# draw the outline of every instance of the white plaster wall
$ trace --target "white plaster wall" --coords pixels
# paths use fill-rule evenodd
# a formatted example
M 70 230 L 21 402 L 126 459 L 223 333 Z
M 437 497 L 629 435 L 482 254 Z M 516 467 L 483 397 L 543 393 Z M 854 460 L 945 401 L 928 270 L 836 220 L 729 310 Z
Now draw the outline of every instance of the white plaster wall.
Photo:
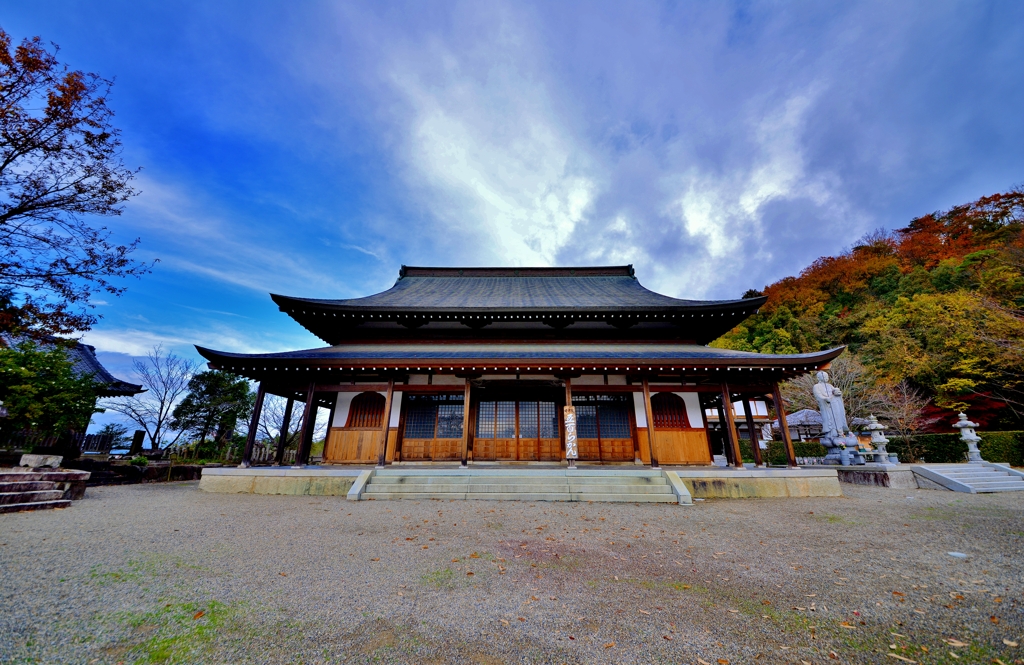
M 465 385 L 465 379 L 451 375 L 440 375 L 434 374 L 432 382 L 433 385 Z
M 632 393 L 634 401 L 636 422 L 638 428 L 647 428 L 646 411 L 644 400 L 644 395 L 641 391 Z
M 608 375 L 608 385 L 627 385 L 626 376 L 624 375 Z
M 414 374 L 409 376 L 408 383 L 411 385 L 424 385 L 428 384 L 428 375 L 424 374 Z
M 332 422 L 331 427 L 343 427 L 346 425 L 352 401 L 360 393 L 356 392 L 338 392 L 337 399 L 333 424 Z M 397 391 L 393 393 L 389 427 L 397 427 L 399 423 L 402 393 Z M 386 398 L 386 392 L 377 391 L 378 393 Z
M 698 393 L 690 392 L 677 392 L 676 395 L 680 396 L 683 400 L 686 408 L 687 418 L 691 427 L 701 428 L 705 427 L 699 401 Z
M 359 394 L 355 392 L 339 392 L 337 395 L 337 400 L 334 415 L 334 420 L 331 427 L 344 427 L 347 421 L 351 403 L 355 396 Z
M 393 393 L 389 423 L 389 428 L 397 428 L 399 424 L 402 399 L 402 392 L 396 392 Z
M 571 384 L 580 385 L 604 385 L 604 375 L 582 375 L 582 376 L 571 379 Z

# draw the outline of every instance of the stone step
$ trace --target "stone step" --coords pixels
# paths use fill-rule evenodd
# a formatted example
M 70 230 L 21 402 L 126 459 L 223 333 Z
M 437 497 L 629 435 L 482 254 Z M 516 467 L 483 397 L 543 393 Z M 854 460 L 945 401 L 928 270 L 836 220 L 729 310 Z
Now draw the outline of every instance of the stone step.
M 0 482 L 0 493 L 13 492 L 51 490 L 56 489 L 56 483 L 47 481 L 32 481 L 28 482 Z
M 425 484 L 464 482 L 471 485 L 510 484 L 524 485 L 528 484 L 545 485 L 555 485 L 569 482 L 582 485 L 599 485 L 611 483 L 632 486 L 667 485 L 667 480 L 663 477 L 613 477 L 603 476 L 561 477 L 507 476 L 491 477 L 464 476 L 450 475 L 428 476 L 417 475 L 413 476 L 400 476 L 396 475 L 382 476 L 374 475 L 372 482 L 380 484 L 396 485 L 408 483 Z
M 544 476 L 561 478 L 585 476 L 638 477 L 662 477 L 660 470 L 623 468 L 619 469 L 598 469 L 580 468 L 570 471 L 564 468 L 558 469 L 490 468 L 471 467 L 464 469 L 456 468 L 412 468 L 403 466 L 398 468 L 392 467 L 376 470 L 375 477 L 380 477 L 394 475 L 401 476 L 422 475 L 435 476 L 446 475 L 469 476 L 505 476 L 528 475 L 532 477 Z
M 994 487 L 1003 487 L 1012 489 L 1017 488 L 1024 489 L 1024 481 L 1017 478 L 1011 480 L 1009 479 L 1002 481 L 976 483 L 972 483 L 971 486 L 979 491 L 984 491 L 984 489 Z
M 1000 486 L 984 488 L 976 488 L 977 493 L 1007 492 L 1024 491 L 1024 485 L 1015 485 L 1013 486 Z
M 0 492 L 0 505 L 28 503 L 41 502 L 45 502 L 63 499 L 64 492 L 60 490 L 45 490 L 41 491 L 28 491 Z
M 0 513 L 7 513 L 48 509 L 69 507 L 71 504 L 71 500 L 54 500 L 50 501 L 27 503 L 0 504 Z
M 481 493 L 539 493 L 565 492 L 647 494 L 673 494 L 668 484 L 643 486 L 621 485 L 608 483 L 596 484 L 568 484 L 564 483 L 544 485 L 497 482 L 485 485 L 458 483 L 434 483 L 430 484 L 412 483 L 376 483 L 371 481 L 364 490 L 369 493 L 385 492 L 390 493 L 419 493 L 434 492 L 445 493 L 458 492 Z
M 363 495 L 365 499 L 383 500 L 394 499 L 433 500 L 509 500 L 532 501 L 577 501 L 659 503 L 676 503 L 676 498 L 671 494 L 604 494 L 588 493 L 487 493 L 480 492 L 460 493 L 446 493 L 430 492 L 424 493 L 388 492 L 372 493 L 368 491 Z

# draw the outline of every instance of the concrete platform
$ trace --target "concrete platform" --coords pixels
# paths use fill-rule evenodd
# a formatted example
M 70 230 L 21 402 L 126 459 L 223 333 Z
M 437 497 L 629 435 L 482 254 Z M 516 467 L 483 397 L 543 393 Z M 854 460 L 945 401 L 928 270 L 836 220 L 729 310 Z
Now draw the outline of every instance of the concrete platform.
M 845 483 L 900 489 L 918 489 L 918 483 L 911 465 L 890 465 L 867 464 L 854 466 L 819 465 L 803 467 L 807 469 L 834 469 L 838 474 L 839 481 Z
M 809 468 L 785 469 L 736 469 L 716 467 L 672 467 L 694 498 L 759 498 L 782 497 L 827 497 L 842 496 L 838 475 L 835 469 Z
M 382 471 L 370 466 L 323 467 L 221 468 L 204 470 L 199 489 L 209 492 L 305 495 L 347 495 L 351 498 L 400 499 L 458 498 L 463 499 L 669 502 L 690 503 L 691 497 L 704 498 L 813 497 L 842 496 L 837 470 L 832 468 L 768 469 L 723 469 L 719 467 L 665 467 L 661 469 L 611 467 L 599 465 L 580 465 L 573 471 L 557 465 L 522 467 L 471 466 L 463 470 L 455 463 L 389 467 Z M 349 492 L 361 474 L 365 474 L 354 496 Z
M 349 467 L 331 467 L 307 466 L 302 468 L 286 467 L 249 468 L 225 467 L 204 469 L 199 486 L 200 490 L 217 493 L 239 493 L 262 494 L 346 496 L 360 473 L 370 467 L 353 466 Z

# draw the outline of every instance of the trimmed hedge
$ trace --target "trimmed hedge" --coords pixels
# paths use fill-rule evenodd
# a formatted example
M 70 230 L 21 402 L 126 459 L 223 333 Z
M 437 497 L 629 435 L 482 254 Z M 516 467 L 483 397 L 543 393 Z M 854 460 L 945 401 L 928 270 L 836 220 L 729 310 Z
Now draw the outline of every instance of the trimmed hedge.
M 827 453 L 827 449 L 821 444 L 817 442 L 808 442 L 794 441 L 793 444 L 796 457 L 824 457 Z M 787 462 L 784 445 L 782 441 L 774 440 L 768 442 L 768 449 L 764 453 L 765 460 L 768 464 L 784 466 Z
M 912 437 L 912 446 L 916 449 L 917 457 L 931 463 L 953 463 L 966 461 L 967 446 L 956 432 L 948 434 L 928 434 Z M 1006 432 L 978 432 L 982 440 L 979 446 L 983 459 L 990 462 L 1009 463 L 1013 466 L 1024 466 L 1024 431 L 1010 431 Z M 824 457 L 827 453 L 825 447 L 819 443 L 794 441 L 794 449 L 797 457 Z M 783 443 L 779 441 L 770 441 L 765 456 L 768 463 L 774 465 L 786 465 L 786 459 Z M 911 457 L 904 442 L 898 438 L 892 437 L 887 448 L 890 452 L 896 452 L 901 462 L 909 462 Z
M 948 434 L 931 434 L 912 437 L 912 446 L 916 449 L 917 457 L 931 463 L 953 463 L 966 461 L 967 446 L 956 432 Z M 1006 432 L 978 432 L 981 439 L 979 449 L 984 460 L 991 462 L 1008 463 L 1014 466 L 1024 466 L 1024 431 L 1010 431 Z M 901 461 L 907 461 L 911 458 L 904 442 L 898 439 L 893 439 L 888 448 L 898 453 Z

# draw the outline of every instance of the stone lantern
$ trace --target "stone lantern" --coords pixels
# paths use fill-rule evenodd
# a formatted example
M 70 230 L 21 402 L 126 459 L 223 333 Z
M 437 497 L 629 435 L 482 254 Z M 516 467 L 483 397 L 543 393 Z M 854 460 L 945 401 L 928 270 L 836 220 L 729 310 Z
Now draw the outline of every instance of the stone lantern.
M 968 420 L 964 412 L 960 412 L 958 421 L 952 427 L 959 429 L 961 437 L 968 446 L 968 461 L 971 463 L 982 463 L 983 461 L 977 444 L 982 440 L 975 432 L 975 428 L 979 426 L 978 424 Z
M 882 464 L 890 463 L 895 464 L 899 463 L 896 453 L 889 453 L 886 448 L 888 440 L 884 435 L 885 426 L 880 423 L 873 414 L 868 417 L 869 424 L 864 428 L 870 432 L 871 437 L 870 441 L 874 450 L 873 454 L 875 463 Z

